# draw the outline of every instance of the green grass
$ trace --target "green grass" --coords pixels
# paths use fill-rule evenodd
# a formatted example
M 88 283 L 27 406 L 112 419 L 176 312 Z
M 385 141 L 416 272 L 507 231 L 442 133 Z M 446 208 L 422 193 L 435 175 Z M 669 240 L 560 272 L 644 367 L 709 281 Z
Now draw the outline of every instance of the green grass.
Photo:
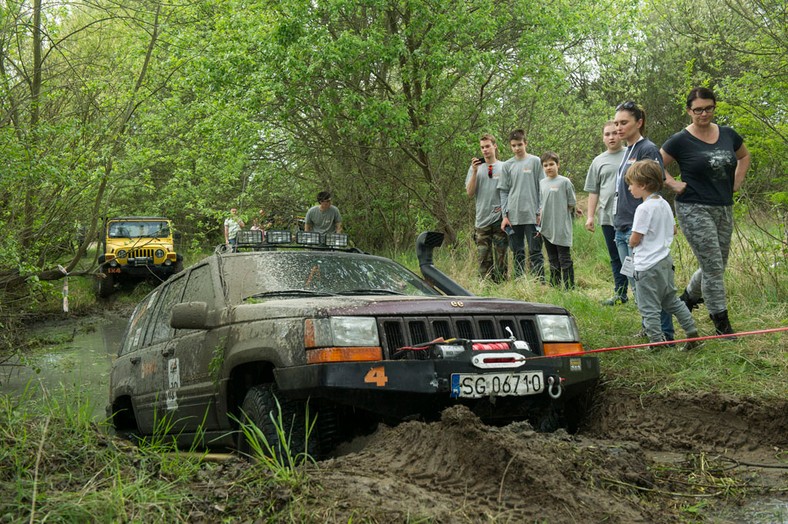
M 599 353 L 604 380 L 609 384 L 647 392 L 692 391 L 716 391 L 738 395 L 772 398 L 788 398 L 788 332 L 741 337 L 736 341 L 712 340 L 694 352 L 684 353 L 668 348 L 657 351 L 639 351 L 631 349 Z M 582 220 L 576 220 L 572 253 L 576 276 L 576 290 L 566 291 L 539 284 L 528 277 L 497 284 L 479 279 L 472 240 L 464 237 L 457 246 L 436 249 L 434 257 L 437 266 L 474 294 L 556 304 L 565 307 L 575 316 L 585 349 L 609 348 L 645 343 L 635 335 L 640 329 L 640 316 L 633 301 L 614 307 L 601 306 L 600 301 L 613 295 L 613 288 L 608 256 L 600 228 L 592 234 L 585 231 Z M 737 332 L 788 327 L 788 262 L 774 254 L 787 247 L 774 240 L 782 237 L 779 231 L 765 232 L 752 226 L 740 225 L 735 230 L 726 278 L 726 286 L 731 322 Z M 679 233 L 674 242 L 672 251 L 676 269 L 676 286 L 680 292 L 698 265 L 683 236 Z M 714 328 L 702 304 L 693 314 L 702 335 L 714 335 Z M 414 254 L 408 253 L 396 258 L 414 271 L 419 268 Z M 680 326 L 675 322 L 678 338 L 684 336 Z
M 231 515 L 236 498 L 250 500 L 256 492 L 260 505 L 245 505 L 245 515 L 250 521 L 271 519 L 283 503 L 270 495 L 276 484 L 266 472 L 252 468 L 240 459 L 225 465 L 206 461 L 206 454 L 178 450 L 169 438 L 155 436 L 135 446 L 125 441 L 110 437 L 106 427 L 93 421 L 90 401 L 78 389 L 40 396 L 30 391 L 18 397 L 0 396 L 0 522 L 163 522 L 218 521 Z M 158 426 L 163 430 L 171 423 L 163 418 Z

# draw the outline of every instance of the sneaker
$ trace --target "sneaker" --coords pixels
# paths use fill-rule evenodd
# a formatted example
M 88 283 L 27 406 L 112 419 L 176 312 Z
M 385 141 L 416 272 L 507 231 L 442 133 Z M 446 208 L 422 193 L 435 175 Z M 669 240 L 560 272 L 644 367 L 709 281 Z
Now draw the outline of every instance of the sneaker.
M 601 304 L 607 306 L 613 306 L 621 304 L 624 304 L 628 302 L 628 298 L 625 296 L 618 296 L 618 295 L 602 301 L 601 300 Z
M 703 345 L 703 341 L 689 341 L 682 345 L 679 349 L 679 351 L 686 352 L 695 350 L 699 348 Z

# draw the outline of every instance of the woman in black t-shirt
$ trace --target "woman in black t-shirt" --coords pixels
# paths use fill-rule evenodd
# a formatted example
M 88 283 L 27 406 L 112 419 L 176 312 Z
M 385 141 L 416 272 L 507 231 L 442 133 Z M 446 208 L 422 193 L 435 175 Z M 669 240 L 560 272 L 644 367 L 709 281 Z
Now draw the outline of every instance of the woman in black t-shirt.
M 733 193 L 740 188 L 750 164 L 750 155 L 741 137 L 733 129 L 711 123 L 716 106 L 716 98 L 712 90 L 705 88 L 695 88 L 688 94 L 686 110 L 691 119 L 690 125 L 667 140 L 660 150 L 665 167 L 676 160 L 680 169 L 680 181 L 666 174 L 666 184 L 676 192 L 676 213 L 680 226 L 698 261 L 700 267 L 692 276 L 681 297 L 690 310 L 704 301 L 718 334 L 730 334 L 734 332 L 729 322 L 724 285 L 724 271 L 727 264 L 733 227 Z

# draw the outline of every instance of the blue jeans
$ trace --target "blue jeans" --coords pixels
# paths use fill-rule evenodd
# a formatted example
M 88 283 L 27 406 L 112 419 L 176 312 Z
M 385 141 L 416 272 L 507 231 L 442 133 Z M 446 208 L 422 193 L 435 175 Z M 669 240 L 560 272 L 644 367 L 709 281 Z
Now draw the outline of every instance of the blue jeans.
M 629 246 L 629 242 L 631 234 L 631 229 L 623 230 L 615 229 L 615 241 L 620 261 L 622 262 L 628 256 L 632 256 L 632 250 Z M 674 340 L 674 335 L 675 331 L 672 319 L 672 315 L 663 309 L 660 313 L 660 320 L 661 328 L 666 340 Z M 633 295 L 636 299 L 636 289 L 635 280 L 631 277 L 627 277 L 630 289 L 633 291 Z
M 614 282 L 615 295 L 623 298 L 627 298 L 628 282 L 627 277 L 620 273 L 621 265 L 621 261 L 615 239 L 615 228 L 611 225 L 602 225 L 602 230 L 606 245 L 609 255 Z

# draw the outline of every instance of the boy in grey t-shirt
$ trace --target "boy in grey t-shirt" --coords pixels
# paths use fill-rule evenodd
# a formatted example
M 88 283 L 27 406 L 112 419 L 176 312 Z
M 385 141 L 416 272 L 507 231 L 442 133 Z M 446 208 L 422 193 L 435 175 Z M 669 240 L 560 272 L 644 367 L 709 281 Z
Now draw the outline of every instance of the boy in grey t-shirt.
M 515 261 L 515 276 L 523 275 L 525 268 L 525 248 L 527 243 L 530 273 L 544 283 L 544 261 L 542 253 L 542 242 L 537 233 L 538 211 L 540 207 L 539 182 L 546 177 L 539 158 L 526 152 L 527 143 L 523 129 L 518 129 L 509 134 L 510 146 L 515 156 L 504 163 L 502 174 L 498 184 L 503 215 L 502 227 L 512 226 L 510 237 Z
M 542 165 L 547 176 L 540 183 L 540 234 L 543 239 L 548 256 L 550 267 L 550 284 L 557 287 L 562 284 L 565 289 L 574 289 L 574 275 L 573 262 L 571 258 L 571 250 L 573 235 L 573 219 L 576 203 L 575 193 L 571 181 L 567 178 L 558 174 L 560 161 L 556 153 L 548 151 L 541 156 Z
M 305 231 L 309 232 L 312 231 L 319 233 L 341 233 L 342 229 L 342 220 L 341 215 L 337 207 L 331 204 L 331 193 L 327 191 L 323 191 L 317 194 L 318 205 L 311 207 L 308 211 L 305 218 Z
M 618 169 L 622 162 L 625 151 L 613 120 L 605 123 L 603 127 L 603 141 L 607 150 L 594 158 L 587 172 L 584 189 L 589 194 L 587 218 L 585 228 L 590 232 L 594 233 L 597 218 L 602 231 L 610 259 L 615 293 L 613 297 L 602 301 L 602 304 L 611 306 L 628 302 L 628 281 L 625 275 L 621 275 L 621 261 L 615 241 L 615 230 L 613 224 L 613 207 L 616 190 L 616 182 Z
M 507 254 L 508 240 L 501 224 L 501 207 L 497 189 L 503 163 L 497 160 L 497 146 L 495 137 L 485 133 L 480 139 L 480 148 L 483 158 L 472 158 L 465 180 L 467 196 L 476 198 L 475 239 L 480 277 L 485 278 L 490 277 L 497 282 L 505 281 L 507 274 Z

